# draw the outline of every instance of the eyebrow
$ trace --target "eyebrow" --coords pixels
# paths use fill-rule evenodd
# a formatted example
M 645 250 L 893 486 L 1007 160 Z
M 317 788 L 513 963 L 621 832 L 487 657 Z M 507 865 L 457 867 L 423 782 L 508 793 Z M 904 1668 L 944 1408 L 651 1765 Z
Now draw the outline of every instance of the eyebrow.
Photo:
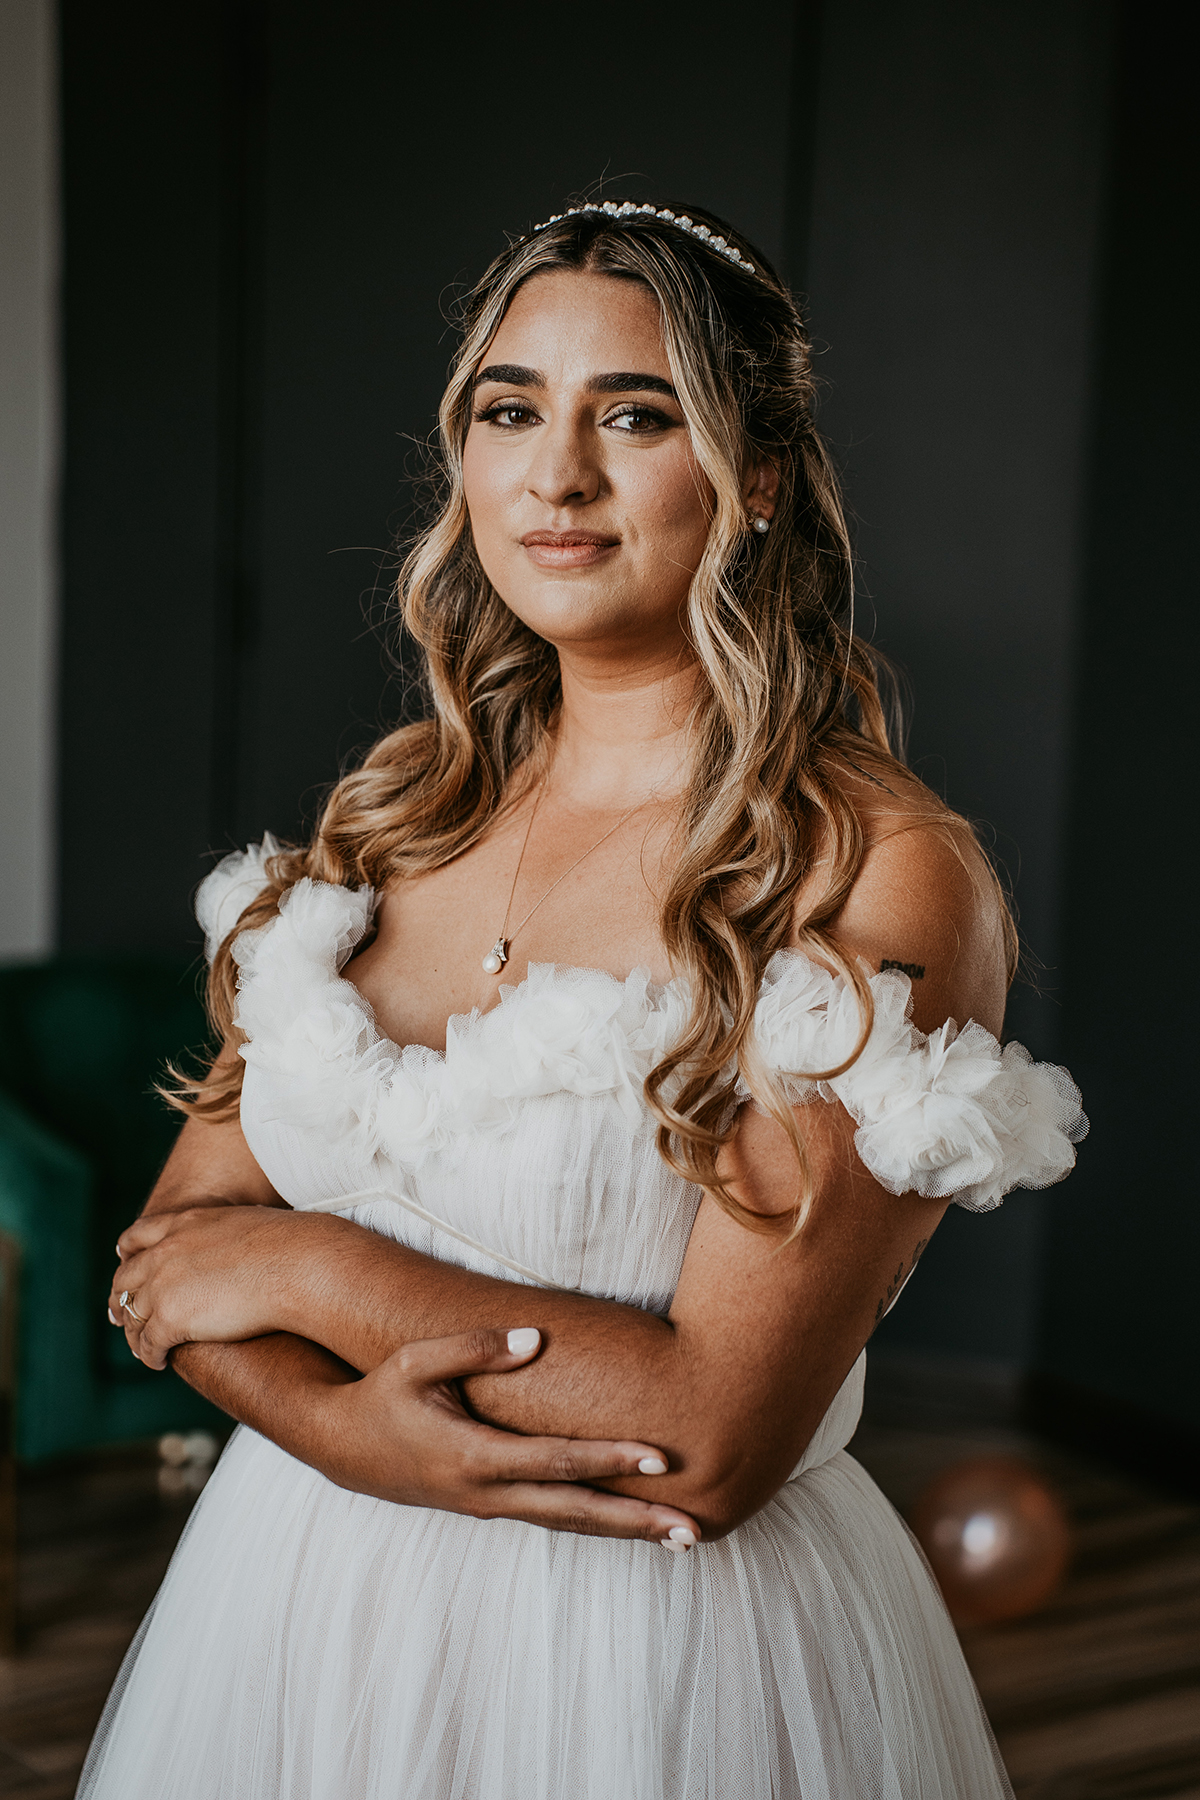
M 675 390 L 670 382 L 660 377 L 644 372 L 614 372 L 593 377 L 587 384 L 588 392 L 602 394 L 616 394 L 630 392 L 647 391 L 663 395 L 672 399 L 678 399 Z
M 635 392 L 653 392 L 677 400 L 677 395 L 671 383 L 658 376 L 644 372 L 618 371 L 592 377 L 586 384 L 588 392 L 596 394 L 617 394 Z M 503 385 L 544 389 L 547 384 L 543 373 L 535 369 L 513 364 L 499 364 L 486 366 L 475 378 L 475 387 L 491 382 Z

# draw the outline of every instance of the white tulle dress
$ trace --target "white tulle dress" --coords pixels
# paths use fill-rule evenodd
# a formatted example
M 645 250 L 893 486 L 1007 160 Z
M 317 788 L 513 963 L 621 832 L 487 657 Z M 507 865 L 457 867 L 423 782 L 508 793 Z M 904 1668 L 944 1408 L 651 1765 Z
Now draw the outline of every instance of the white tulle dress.
M 485 1521 L 348 1494 L 247 1428 L 236 1431 L 195 1509 L 161 1590 L 121 1670 L 79 1789 L 88 1800 L 983 1800 L 1011 1793 L 956 1639 L 925 1563 L 895 1511 L 845 1449 L 859 1415 L 865 1359 L 859 1359 L 789 1481 L 759 1513 L 724 1539 L 675 1557 L 650 1544 L 558 1534 L 515 1521 Z M 685 1016 L 683 994 L 646 978 L 536 965 L 493 1012 L 452 1020 L 445 1056 L 382 1039 L 366 1004 L 339 972 L 369 925 L 372 895 L 303 880 L 285 898 L 278 921 L 239 940 L 245 1137 L 274 1186 L 295 1208 L 332 1210 L 448 1262 L 511 1279 L 513 1274 L 664 1312 L 675 1288 L 699 1196 L 660 1161 L 640 1085 Z M 1070 1077 L 972 1025 L 923 1036 L 907 1022 L 908 980 L 891 972 L 873 980 L 877 1020 L 867 1052 L 822 1093 L 854 1114 L 861 1157 L 888 1190 L 954 1195 L 964 1206 L 989 1209 L 1013 1186 L 1042 1187 L 1068 1172 L 1084 1122 Z M 757 1024 L 770 1063 L 788 1072 L 834 1066 L 856 1037 L 857 1009 L 840 982 L 791 953 L 768 968 Z M 225 861 L 203 888 L 198 911 L 217 941 L 263 880 L 258 849 Z

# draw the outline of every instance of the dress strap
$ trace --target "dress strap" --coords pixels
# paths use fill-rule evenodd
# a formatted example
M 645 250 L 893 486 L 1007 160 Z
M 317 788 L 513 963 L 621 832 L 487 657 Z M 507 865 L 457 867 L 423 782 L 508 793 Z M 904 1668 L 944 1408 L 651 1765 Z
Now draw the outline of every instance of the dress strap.
M 376 1188 L 343 1195 L 305 1207 L 306 1212 L 337 1213 L 378 1200 L 385 1200 L 399 1205 L 445 1234 L 530 1281 L 546 1289 L 566 1293 L 574 1293 L 580 1290 L 563 1286 L 471 1237 L 429 1211 L 400 1190 Z

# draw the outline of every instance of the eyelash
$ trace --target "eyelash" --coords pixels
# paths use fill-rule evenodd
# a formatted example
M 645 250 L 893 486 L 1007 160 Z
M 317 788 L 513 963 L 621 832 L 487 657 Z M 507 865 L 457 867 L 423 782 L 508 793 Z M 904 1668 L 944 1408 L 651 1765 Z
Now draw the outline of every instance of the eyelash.
M 651 422 L 641 430 L 629 430 L 624 435 L 643 435 L 665 428 L 674 423 L 667 415 L 652 407 L 642 404 L 629 403 L 609 416 L 605 423 L 624 417 L 639 416 Z M 533 410 L 526 403 L 500 403 L 475 411 L 473 416 L 476 422 L 497 423 L 504 413 L 524 412 L 533 416 Z M 521 427 L 510 424 L 499 427 L 504 430 L 513 430 Z

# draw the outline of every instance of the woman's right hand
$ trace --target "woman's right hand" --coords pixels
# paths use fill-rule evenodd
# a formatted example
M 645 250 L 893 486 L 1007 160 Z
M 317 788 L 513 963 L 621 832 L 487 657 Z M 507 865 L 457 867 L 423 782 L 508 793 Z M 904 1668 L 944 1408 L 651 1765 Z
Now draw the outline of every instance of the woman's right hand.
M 694 1519 L 677 1508 L 614 1494 L 586 1484 L 602 1477 L 666 1473 L 667 1460 L 660 1450 L 646 1444 L 524 1436 L 487 1426 L 470 1415 L 456 1383 L 469 1375 L 506 1372 L 528 1363 L 540 1347 L 540 1333 L 530 1330 L 482 1330 L 407 1344 L 365 1377 L 324 1390 L 324 1454 L 313 1460 L 327 1477 L 344 1488 L 400 1504 L 428 1507 L 484 1519 L 505 1517 L 582 1535 L 649 1540 L 676 1551 L 689 1549 L 702 1535 Z

